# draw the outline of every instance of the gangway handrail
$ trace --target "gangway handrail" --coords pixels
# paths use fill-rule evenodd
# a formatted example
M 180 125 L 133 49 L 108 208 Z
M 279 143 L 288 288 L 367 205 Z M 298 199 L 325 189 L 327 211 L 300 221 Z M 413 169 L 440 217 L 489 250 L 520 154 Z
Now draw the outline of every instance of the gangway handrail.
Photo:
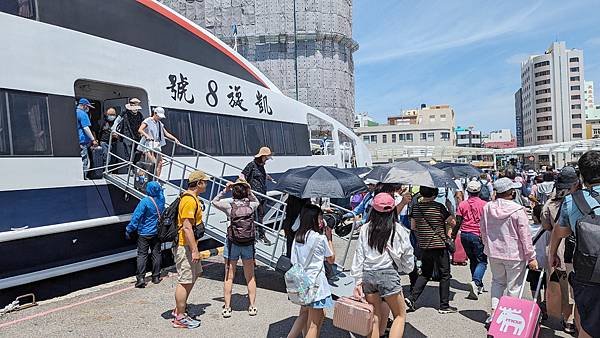
M 206 154 L 186 146 L 196 154 L 196 160 L 195 165 L 191 165 L 161 152 L 116 131 L 112 131 L 109 140 L 109 149 L 104 170 L 104 176 L 107 181 L 112 183 L 121 189 L 137 198 L 141 199 L 146 194 L 135 187 L 135 181 L 130 186 L 132 170 L 134 173 L 134 177 L 143 173 L 155 180 L 159 180 L 180 193 L 185 190 L 183 186 L 186 177 L 190 170 L 197 170 L 200 156 Z M 257 256 L 271 268 L 274 268 L 279 257 L 274 257 L 277 251 L 287 205 L 281 198 L 277 199 L 265 194 L 253 191 L 256 196 L 260 196 L 266 203 L 265 207 L 269 209 L 265 214 L 261 222 L 254 222 L 266 231 L 275 236 L 275 244 L 272 249 L 256 249 Z M 208 198 L 198 197 L 208 204 L 205 219 L 207 225 L 206 234 L 219 241 L 224 241 L 226 234 L 218 225 L 210 223 L 212 200 L 216 195 L 215 188 L 219 189 L 226 186 L 230 181 L 224 178 L 225 171 L 228 166 L 239 170 L 239 168 L 224 161 L 211 156 L 206 157 L 216 160 L 222 167 L 220 176 L 204 170 L 211 177 L 208 181 L 212 182 Z M 146 150 L 154 155 L 161 155 L 164 163 L 169 162 L 169 171 L 166 178 L 157 176 L 156 165 L 152 172 L 134 163 L 134 154 L 139 147 Z M 113 134 L 132 143 L 128 160 L 112 151 Z M 128 167 L 127 177 L 121 177 L 115 173 L 114 164 L 110 164 L 111 157 L 116 158 L 121 163 Z M 179 180 L 179 185 L 172 183 L 173 166 L 182 171 Z M 176 143 L 172 150 L 173 155 L 177 146 L 184 146 Z M 273 229 L 266 225 L 273 223 Z

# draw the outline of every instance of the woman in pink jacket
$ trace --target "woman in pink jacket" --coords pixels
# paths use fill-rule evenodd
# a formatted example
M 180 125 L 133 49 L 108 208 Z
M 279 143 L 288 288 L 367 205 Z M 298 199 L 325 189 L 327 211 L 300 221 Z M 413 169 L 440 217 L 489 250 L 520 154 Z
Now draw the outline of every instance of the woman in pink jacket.
M 523 206 L 512 201 L 517 187 L 509 178 L 501 178 L 494 183 L 494 189 L 496 193 L 496 200 L 486 204 L 480 223 L 482 240 L 484 245 L 484 252 L 488 256 L 490 269 L 492 274 L 491 296 L 492 300 L 492 312 L 488 320 L 490 320 L 501 296 L 505 294 L 517 298 L 522 285 L 527 265 L 531 269 L 536 270 L 538 266 L 535 256 L 535 252 L 529 227 L 529 220 Z

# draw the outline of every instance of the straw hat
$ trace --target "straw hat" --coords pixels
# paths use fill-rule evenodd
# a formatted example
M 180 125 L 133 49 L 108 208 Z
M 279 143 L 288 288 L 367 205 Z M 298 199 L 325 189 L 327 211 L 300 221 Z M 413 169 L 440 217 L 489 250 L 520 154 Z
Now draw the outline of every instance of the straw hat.
M 272 152 L 270 148 L 268 147 L 261 147 L 259 151 L 255 156 L 255 158 L 258 158 L 263 156 L 272 157 Z
M 142 109 L 142 106 L 140 105 L 141 101 L 137 98 L 131 98 L 129 101 L 129 103 L 125 105 L 125 108 L 132 111 L 137 111 Z
M 250 185 L 246 180 L 239 178 L 234 182 L 228 182 L 227 185 L 228 187 L 232 187 L 236 185 L 247 185 L 245 186 L 250 187 Z

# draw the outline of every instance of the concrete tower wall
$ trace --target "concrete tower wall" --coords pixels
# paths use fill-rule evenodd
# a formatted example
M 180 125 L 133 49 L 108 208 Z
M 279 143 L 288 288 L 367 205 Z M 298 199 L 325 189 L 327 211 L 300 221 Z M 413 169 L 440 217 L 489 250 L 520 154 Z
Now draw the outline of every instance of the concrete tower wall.
M 352 40 L 352 0 L 160 0 L 162 2 L 211 32 L 231 46 L 235 45 L 232 25 L 237 25 L 237 51 L 258 67 L 285 94 L 317 109 L 335 118 L 348 127 L 352 127 L 355 101 L 353 52 L 358 49 L 357 43 Z M 296 9 L 296 31 L 294 27 L 294 1 Z

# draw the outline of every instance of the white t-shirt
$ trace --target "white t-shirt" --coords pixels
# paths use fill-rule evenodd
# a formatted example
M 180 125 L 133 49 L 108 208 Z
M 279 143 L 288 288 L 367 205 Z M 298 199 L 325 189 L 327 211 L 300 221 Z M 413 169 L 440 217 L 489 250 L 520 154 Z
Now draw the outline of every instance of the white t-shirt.
M 325 257 L 331 257 L 333 254 L 327 242 L 327 239 L 325 235 L 321 235 L 311 230 L 309 230 L 306 240 L 306 243 L 302 244 L 295 241 L 292 246 L 291 261 L 292 264 L 299 263 L 303 265 L 307 274 L 312 280 L 317 282 L 319 286 L 319 291 L 316 300 L 322 300 L 331 295 L 331 290 L 326 277 L 324 265 Z M 307 257 L 313 246 L 315 246 L 313 250 L 312 257 Z
M 546 249 L 548 245 L 551 233 L 547 231 L 544 232 L 538 240 L 534 246 L 536 254 L 536 259 L 538 262 L 538 266 L 545 267 L 547 263 L 547 258 Z M 541 224 L 530 224 L 530 229 L 532 236 L 532 242 L 539 232 L 543 230 Z

